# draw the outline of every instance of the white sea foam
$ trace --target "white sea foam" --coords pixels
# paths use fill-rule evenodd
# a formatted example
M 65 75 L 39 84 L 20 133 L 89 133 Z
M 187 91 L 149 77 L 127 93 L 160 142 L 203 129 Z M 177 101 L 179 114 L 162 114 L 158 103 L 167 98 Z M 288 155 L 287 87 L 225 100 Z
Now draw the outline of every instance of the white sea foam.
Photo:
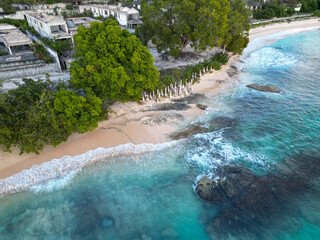
M 137 145 L 130 143 L 111 148 L 99 148 L 89 151 L 86 153 L 72 157 L 70 156 L 65 156 L 59 159 L 54 159 L 49 162 L 46 162 L 39 165 L 34 165 L 31 169 L 23 171 L 0 181 L 0 195 L 7 193 L 11 193 L 29 189 L 36 192 L 43 191 L 52 191 L 66 185 L 83 167 L 91 165 L 99 161 L 119 156 L 123 156 L 143 154 L 151 152 L 164 150 L 180 144 L 183 140 L 178 141 L 174 141 L 158 144 L 150 144 L 148 143 Z
M 285 53 L 284 54 L 281 50 L 270 47 L 265 47 L 251 54 L 247 61 L 247 66 L 251 67 L 252 68 L 256 68 L 261 69 L 273 67 L 278 68 L 294 66 L 298 61 L 293 54 Z
M 216 180 L 220 178 L 220 176 L 215 175 L 214 169 L 219 166 L 232 164 L 233 163 L 247 165 L 251 165 L 250 169 L 251 168 L 268 168 L 273 163 L 265 156 L 257 152 L 251 152 L 248 150 L 241 149 L 237 147 L 234 147 L 232 143 L 223 138 L 223 130 L 213 133 L 199 134 L 194 137 L 198 139 L 199 143 L 196 147 L 190 148 L 185 157 L 186 161 L 190 163 L 198 166 L 203 172 L 196 176 L 193 184 L 194 192 L 198 183 L 205 175 L 210 179 L 214 179 Z
M 47 182 L 44 182 L 30 187 L 29 190 L 33 192 L 39 193 L 40 192 L 51 192 L 62 188 L 66 186 L 72 182 L 72 180 L 77 173 L 79 171 L 72 171 L 74 172 L 70 172 L 66 175 L 62 177 L 55 179 L 48 180 Z
M 281 39 L 291 35 L 302 33 L 318 29 L 320 27 L 315 26 L 314 27 L 300 28 L 293 29 L 284 31 L 277 33 L 268 35 L 263 37 L 259 37 L 254 39 L 250 41 L 247 47 L 247 48 L 244 49 L 243 54 L 246 55 L 247 55 L 255 51 L 264 46 L 275 42 Z
M 198 142 L 196 146 L 189 148 L 187 152 L 185 157 L 186 161 L 197 166 L 204 171 L 211 172 L 212 168 L 214 168 L 220 165 L 235 163 L 250 164 L 259 167 L 269 167 L 270 163 L 269 159 L 263 155 L 257 152 L 253 152 L 246 149 L 241 149 L 237 147 L 233 146 L 233 144 L 225 139 L 224 140 L 223 134 L 223 130 L 216 132 L 212 133 L 200 134 L 195 136 Z

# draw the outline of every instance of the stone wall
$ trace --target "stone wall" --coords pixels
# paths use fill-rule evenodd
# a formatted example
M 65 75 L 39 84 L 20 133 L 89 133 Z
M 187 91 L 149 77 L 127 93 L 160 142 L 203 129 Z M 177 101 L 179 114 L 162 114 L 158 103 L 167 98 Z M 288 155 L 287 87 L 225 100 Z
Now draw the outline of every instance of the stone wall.
M 31 76 L 42 74 L 46 73 L 59 72 L 61 71 L 59 66 L 58 63 L 54 63 L 48 64 L 41 60 L 31 60 L 27 61 L 20 61 L 1 63 L 0 66 L 0 79 L 6 79 Z
M 61 72 L 60 67 L 58 63 L 52 63 L 48 64 L 43 61 L 43 60 L 38 59 L 34 59 L 32 60 L 20 61 L 4 62 L 0 63 L 0 79 L 8 79 L 12 78 L 32 76 L 47 73 L 57 72 Z

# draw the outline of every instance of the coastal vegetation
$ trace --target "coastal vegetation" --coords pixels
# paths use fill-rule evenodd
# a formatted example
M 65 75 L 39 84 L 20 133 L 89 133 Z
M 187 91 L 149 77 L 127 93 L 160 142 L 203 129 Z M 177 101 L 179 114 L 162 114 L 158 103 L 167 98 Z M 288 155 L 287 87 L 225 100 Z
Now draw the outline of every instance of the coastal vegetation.
M 218 47 L 228 48 L 230 45 L 239 52 L 244 48 L 248 42 L 247 37 L 249 26 L 249 21 L 250 11 L 246 8 L 245 3 L 241 0 L 209 0 L 205 1 L 187 0 L 182 2 L 175 0 L 163 1 L 165 0 L 151 1 L 143 0 L 141 10 L 143 25 L 137 29 L 137 35 L 145 45 L 149 40 L 155 45 L 159 53 L 165 51 L 175 57 L 185 50 L 186 46 L 189 44 L 198 51 L 204 51 L 209 48 Z
M 43 45 L 38 43 L 35 43 L 31 45 L 31 49 L 32 49 L 36 57 L 42 59 L 47 63 L 52 63 L 53 61 L 52 57 L 50 55 L 46 50 Z
M 10 152 L 13 146 L 19 148 L 21 154 L 30 152 L 39 153 L 45 145 L 55 146 L 64 141 L 73 133 L 83 133 L 94 129 L 98 126 L 98 122 L 106 118 L 108 113 L 108 104 L 116 100 L 122 101 L 141 100 L 141 92 L 145 90 L 153 90 L 158 85 L 159 73 L 153 65 L 153 59 L 151 53 L 140 42 L 137 38 L 126 30 L 122 30 L 114 20 L 108 20 L 104 23 L 96 22 L 89 28 L 80 27 L 75 37 L 76 47 L 76 58 L 71 67 L 71 74 L 72 78 L 70 82 L 56 84 L 48 79 L 42 80 L 23 79 L 23 83 L 15 89 L 0 93 L 0 123 L 2 127 L 0 131 L 0 143 L 2 150 Z
M 144 7 L 148 8 L 157 2 L 161 7 L 165 6 L 168 10 L 153 9 L 154 13 L 158 13 L 161 18 L 160 22 L 148 15 L 142 28 L 138 30 L 138 37 L 126 30 L 119 27 L 117 21 L 108 18 L 105 22 L 93 22 L 89 28 L 79 26 L 78 33 L 74 35 L 75 45 L 75 58 L 70 69 L 71 81 L 55 83 L 48 78 L 44 80 L 23 79 L 23 83 L 15 89 L 0 93 L 0 124 L 4 127 L 0 128 L 0 144 L 3 151 L 11 151 L 12 146 L 20 149 L 20 153 L 29 152 L 39 153 L 45 145 L 55 146 L 64 141 L 73 133 L 82 133 L 96 129 L 99 121 L 108 118 L 108 106 L 115 101 L 140 101 L 143 93 L 159 89 L 178 81 L 196 81 L 201 74 L 211 69 L 219 70 L 222 64 L 226 64 L 228 60 L 228 54 L 219 53 L 201 63 L 181 70 L 177 69 L 160 74 L 153 64 L 153 56 L 141 42 L 151 40 L 155 42 L 158 50 L 177 57 L 189 43 L 198 51 L 203 51 L 209 48 L 222 47 L 223 51 L 227 50 L 239 53 L 248 44 L 249 14 L 242 0 L 209 0 L 208 4 L 199 5 L 198 1 L 188 0 L 183 4 L 174 4 L 175 0 L 165 1 L 156 1 L 148 6 L 143 1 Z M 19 20 L 2 20 L 15 25 L 22 30 L 31 32 L 59 53 L 67 48 L 57 45 L 60 42 L 43 38 L 23 21 Z M 45 57 L 41 43 L 33 46 L 37 55 Z M 158 29 L 162 29 L 163 37 Z M 197 14 L 192 13 L 197 10 Z
M 20 28 L 22 31 L 27 32 L 27 31 L 33 34 L 34 35 L 45 44 L 55 50 L 58 54 L 62 54 L 64 52 L 72 50 L 72 43 L 68 40 L 60 40 L 56 41 L 56 40 L 45 37 L 43 37 L 32 27 L 26 24 L 25 24 L 20 27 Z
M 310 13 L 315 12 L 314 16 L 316 16 L 316 11 L 320 9 L 320 0 L 304 0 L 298 1 L 295 0 L 291 1 L 280 1 L 282 2 L 274 1 L 270 1 L 262 5 L 262 9 L 258 9 L 253 12 L 253 18 L 256 19 L 269 19 L 277 17 L 277 18 L 293 16 L 296 12 L 294 8 L 300 4 L 301 7 L 299 12 L 302 13 Z
M 0 143 L 3 151 L 10 152 L 13 145 L 21 150 L 19 154 L 33 152 L 38 154 L 45 145 L 50 145 L 55 146 L 62 142 L 67 140 L 68 136 L 75 132 L 83 133 L 97 127 L 97 123 L 103 118 L 101 107 L 101 100 L 88 90 L 79 93 L 68 89 L 65 84 L 55 84 L 48 79 L 42 80 L 23 79 L 23 84 L 21 84 L 15 89 L 0 93 L 0 121 L 1 125 L 0 132 Z
M 200 77 L 200 73 L 202 73 L 207 69 L 220 70 L 222 65 L 226 64 L 228 61 L 228 55 L 222 53 L 218 53 L 211 57 L 211 58 L 197 64 L 193 66 L 189 66 L 185 68 L 179 69 L 175 68 L 171 69 L 167 69 L 160 71 L 160 82 L 158 86 L 160 89 L 171 84 L 173 84 L 180 81 L 184 84 L 191 81 L 196 81 Z M 193 76 L 197 76 L 194 79 Z
M 289 7 L 273 5 L 264 5 L 262 9 L 255 10 L 253 14 L 253 18 L 258 19 L 270 19 L 276 17 L 280 18 L 281 17 L 288 17 L 292 16 L 295 12 L 295 11 L 293 7 Z
M 71 65 L 70 71 L 71 77 L 70 84 L 77 89 L 86 89 L 88 88 L 104 101 L 111 102 L 116 100 L 121 101 L 136 101 L 140 100 L 142 91 L 151 91 L 155 89 L 158 83 L 159 73 L 153 65 L 153 57 L 146 47 L 142 45 L 137 37 L 131 34 L 126 29 L 122 30 L 118 25 L 117 21 L 109 19 L 102 23 L 98 22 L 92 23 L 90 28 L 78 27 L 78 33 L 74 38 L 76 46 L 75 60 Z
M 319 17 L 320 17 L 320 10 L 316 10 L 318 11 L 314 11 L 313 14 L 314 16 Z

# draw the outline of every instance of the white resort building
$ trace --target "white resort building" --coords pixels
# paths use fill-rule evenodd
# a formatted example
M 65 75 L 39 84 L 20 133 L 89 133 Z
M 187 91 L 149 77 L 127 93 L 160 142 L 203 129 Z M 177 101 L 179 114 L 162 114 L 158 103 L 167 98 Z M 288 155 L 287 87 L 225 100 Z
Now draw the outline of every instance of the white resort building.
M 77 31 L 78 27 L 83 26 L 87 28 L 89 28 L 92 22 L 101 21 L 88 17 L 75 17 L 73 18 L 68 18 L 67 17 L 66 22 L 73 41 L 73 35 L 77 33 Z
M 140 19 L 139 12 L 136 8 L 123 7 L 120 5 L 116 6 L 112 5 L 93 5 L 89 7 L 95 17 L 103 16 L 102 17 L 106 18 L 110 16 L 114 16 L 117 20 L 121 26 L 132 28 L 135 26 L 138 26 L 142 24 L 142 22 Z
M 31 39 L 30 39 L 23 33 L 14 26 L 13 25 L 5 24 L 0 24 L 0 53 L 1 51 L 3 55 L 6 51 L 9 55 L 11 55 L 18 52 L 29 50 L 29 47 L 32 43 Z
M 45 14 L 34 13 L 32 14 L 26 14 L 25 16 L 28 22 L 28 25 L 34 28 L 42 37 L 46 37 L 52 39 L 71 39 L 71 34 L 69 33 L 67 25 L 65 21 L 59 17 Z
M 134 5 L 132 6 L 139 10 L 141 10 L 141 2 L 142 1 L 139 0 L 135 1 L 132 3 Z

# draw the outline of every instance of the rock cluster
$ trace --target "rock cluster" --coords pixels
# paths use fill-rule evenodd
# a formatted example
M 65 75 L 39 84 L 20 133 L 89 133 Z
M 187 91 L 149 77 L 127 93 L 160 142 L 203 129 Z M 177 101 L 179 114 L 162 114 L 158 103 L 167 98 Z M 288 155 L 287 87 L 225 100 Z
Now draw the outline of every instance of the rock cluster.
M 259 91 L 270 92 L 279 93 L 281 91 L 279 87 L 275 86 L 276 85 L 269 84 L 263 85 L 265 84 L 256 83 L 258 84 L 250 84 L 246 86 L 248 87 Z
M 266 229 L 266 226 L 275 226 L 276 223 L 284 225 L 281 228 L 291 227 L 286 219 L 280 220 L 289 214 L 294 214 L 296 207 L 290 205 L 293 200 L 306 194 L 312 194 L 319 197 L 319 191 L 315 191 L 315 184 L 318 189 L 320 186 L 320 155 L 318 154 L 313 156 L 285 159 L 283 163 L 277 168 L 265 175 L 259 175 L 242 166 L 231 166 L 229 165 L 221 166 L 214 170 L 215 179 L 211 179 L 205 176 L 198 181 L 195 191 L 199 197 L 220 206 L 220 212 L 207 224 L 207 230 L 210 235 L 228 234 L 232 233 L 236 235 L 242 232 L 246 234 L 253 231 L 256 236 Z
M 199 103 L 196 105 L 199 109 L 204 110 L 206 110 L 207 106 L 207 105 Z
M 204 127 L 198 124 L 193 124 L 175 133 L 171 134 L 171 139 L 176 140 L 190 137 L 196 134 L 205 133 L 219 130 L 220 129 L 228 127 L 231 127 L 236 121 L 235 119 L 224 116 L 220 116 L 215 118 L 210 122 L 209 121 L 209 126 Z

